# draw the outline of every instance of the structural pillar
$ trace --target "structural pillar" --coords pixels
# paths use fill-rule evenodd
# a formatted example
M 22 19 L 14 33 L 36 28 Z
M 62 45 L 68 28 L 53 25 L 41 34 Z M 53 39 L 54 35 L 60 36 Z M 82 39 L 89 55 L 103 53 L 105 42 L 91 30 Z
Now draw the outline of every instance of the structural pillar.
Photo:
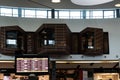
M 52 79 L 50 80 L 56 80 L 56 61 L 53 61 L 51 62 L 52 66 L 52 73 L 51 77 Z
M 55 17 L 55 10 L 53 8 L 51 11 L 51 18 L 54 19 Z
M 120 18 L 120 9 L 116 9 L 116 17 L 119 18 Z

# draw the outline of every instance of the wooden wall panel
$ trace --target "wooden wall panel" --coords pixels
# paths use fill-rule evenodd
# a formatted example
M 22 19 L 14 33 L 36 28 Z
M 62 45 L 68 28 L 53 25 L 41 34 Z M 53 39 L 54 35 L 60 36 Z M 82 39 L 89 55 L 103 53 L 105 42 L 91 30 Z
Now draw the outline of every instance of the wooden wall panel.
M 91 28 L 89 27 L 80 32 L 80 53 L 82 54 L 91 55 L 95 56 L 93 55 L 98 55 L 103 54 L 103 35 L 104 37 L 103 33 L 103 29 L 99 28 Z M 85 39 L 91 36 L 92 33 L 93 39 L 93 43 L 92 41 L 93 46 L 90 48 L 88 48 L 88 41 L 89 40 Z M 87 42 L 87 47 L 86 45 Z
M 109 45 L 108 32 L 103 32 L 103 29 L 99 28 L 95 28 L 89 27 L 86 28 L 80 32 L 71 32 L 67 25 L 65 24 L 43 24 L 34 32 L 26 32 L 18 26 L 4 26 L 0 27 L 0 53 L 6 54 L 9 55 L 14 55 L 15 51 L 19 51 L 21 49 L 19 48 L 7 48 L 6 45 L 6 32 L 9 31 L 18 31 L 19 34 L 17 39 L 21 41 L 17 42 L 20 44 L 18 45 L 22 45 L 21 50 L 26 54 L 34 54 L 32 53 L 39 54 L 50 54 L 50 55 L 54 54 L 58 55 L 69 54 L 79 54 L 94 55 L 92 56 L 104 54 L 109 54 Z M 45 44 L 40 40 L 45 37 L 40 37 L 44 34 L 40 34 L 43 33 L 41 32 L 47 29 L 50 29 L 51 31 L 52 32 L 47 35 L 50 35 L 51 33 L 55 33 L 49 38 L 53 37 L 55 43 L 51 45 L 43 45 Z M 91 48 L 88 48 L 87 44 L 91 44 L 92 41 L 86 44 L 86 36 L 89 36 L 89 34 L 92 35 L 93 38 L 91 40 L 93 39 L 93 44 Z M 42 42 L 43 44 L 41 44 Z
M 33 32 L 26 32 L 26 49 L 27 47 L 26 53 L 29 54 L 34 54 L 36 52 L 35 49 L 35 33 Z
M 59 55 L 60 54 L 70 54 L 71 53 L 70 50 L 71 50 L 70 45 L 70 36 L 71 32 L 67 26 L 66 24 L 44 24 L 35 32 L 37 33 L 35 34 L 39 34 L 39 32 L 40 32 L 44 29 L 48 29 L 46 28 L 50 29 L 48 28 L 54 29 L 55 44 L 56 45 L 50 46 L 39 46 L 38 43 L 39 45 L 39 38 L 38 38 L 37 38 L 38 42 L 37 46 L 38 45 L 37 47 L 38 47 L 37 50 L 38 53 L 52 53 L 50 54 L 54 53 Z M 40 36 L 38 35 L 38 37 Z
M 19 48 L 7 48 L 6 43 L 6 32 L 9 31 L 16 31 L 20 32 L 20 35 L 23 35 L 22 37 L 18 36 L 18 39 L 22 39 L 21 43 L 22 41 L 23 43 L 19 44 L 24 46 L 22 46 L 22 48 L 23 52 L 25 50 L 24 47 L 25 49 L 24 45 L 24 30 L 23 30 L 18 26 L 3 26 L 1 27 L 0 36 L 1 34 L 0 39 L 1 37 L 0 42 L 0 48 L 1 48 L 0 52 L 3 54 L 7 55 L 11 55 L 11 56 L 15 55 L 15 51 L 19 50 L 17 49 Z M 19 42 L 18 41 L 18 43 L 19 43 Z
M 79 54 L 79 33 L 75 32 L 77 33 L 73 32 L 72 33 L 72 40 L 71 38 L 72 42 L 71 47 L 72 54 Z

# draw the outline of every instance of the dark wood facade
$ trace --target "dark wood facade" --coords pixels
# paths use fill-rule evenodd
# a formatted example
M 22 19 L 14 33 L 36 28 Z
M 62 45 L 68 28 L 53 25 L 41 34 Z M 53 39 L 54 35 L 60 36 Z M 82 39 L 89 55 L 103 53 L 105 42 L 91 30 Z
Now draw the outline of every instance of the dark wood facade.
M 14 55 L 15 51 L 20 50 L 27 54 L 48 54 L 52 55 L 53 54 L 57 55 L 72 54 L 78 54 L 91 55 L 95 56 L 96 55 L 108 54 L 109 52 L 109 41 L 108 32 L 103 32 L 103 29 L 99 28 L 94 28 L 88 27 L 83 30 L 80 32 L 71 32 L 67 25 L 65 24 L 44 24 L 40 26 L 35 32 L 31 32 L 25 31 L 18 26 L 6 26 L 0 27 L 0 53 L 6 54 L 9 55 Z
M 26 37 L 26 53 L 28 54 L 32 54 L 36 53 L 35 48 L 35 39 L 36 37 L 35 32 L 27 32 L 25 33 Z
M 107 53 L 109 52 L 108 48 L 109 50 L 108 43 L 108 34 L 102 31 L 104 30 L 100 28 L 91 28 L 89 27 L 80 32 L 80 48 L 79 46 L 80 51 L 79 49 L 80 53 L 88 55 L 97 55 Z
M 24 43 L 25 39 L 25 35 L 24 37 L 25 31 L 18 26 L 4 26 L 6 27 L 2 26 L 4 27 L 0 27 L 0 52 L 4 54 L 10 55 L 14 55 L 15 51 L 20 50 L 25 51 L 25 41 Z
M 80 44 L 79 38 L 79 34 L 81 33 L 77 32 L 72 32 L 72 39 L 70 40 L 72 40 L 71 44 L 72 42 L 71 46 L 72 44 L 71 49 L 72 54 L 78 54 L 79 52 L 79 42 Z
M 44 24 L 36 31 L 37 37 L 37 42 L 36 40 L 37 44 L 37 53 L 41 53 L 40 54 L 44 53 L 48 53 L 55 54 L 53 53 L 58 54 L 70 54 L 71 52 L 71 46 L 70 48 L 71 41 L 70 43 L 71 36 L 71 32 L 67 26 L 66 24 Z

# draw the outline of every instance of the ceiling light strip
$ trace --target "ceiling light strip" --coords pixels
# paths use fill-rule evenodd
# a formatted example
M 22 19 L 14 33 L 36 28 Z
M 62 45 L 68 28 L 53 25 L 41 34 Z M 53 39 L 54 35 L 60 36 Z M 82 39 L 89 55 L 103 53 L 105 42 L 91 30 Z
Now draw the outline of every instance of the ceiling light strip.
M 14 63 L 16 61 L 11 60 L 7 61 L 9 60 L 1 60 L 0 63 Z
M 104 61 L 56 61 L 56 63 L 116 63 L 120 61 L 117 60 L 111 60 L 113 61 L 106 60 L 108 61 L 104 60 L 106 61 L 102 60 Z

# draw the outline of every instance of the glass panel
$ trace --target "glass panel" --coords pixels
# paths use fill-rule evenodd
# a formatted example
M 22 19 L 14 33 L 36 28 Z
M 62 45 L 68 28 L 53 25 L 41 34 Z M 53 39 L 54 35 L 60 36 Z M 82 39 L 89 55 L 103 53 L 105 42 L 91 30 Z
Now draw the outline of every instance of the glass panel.
M 114 11 L 104 11 L 104 18 L 114 18 Z
M 35 18 L 35 10 L 25 10 L 25 17 L 28 17 Z
M 22 9 L 22 17 L 25 17 L 25 11 L 26 10 Z
M 47 18 L 47 11 L 42 11 L 38 10 L 40 11 L 36 11 L 36 15 L 38 16 L 35 17 L 40 18 Z
M 70 11 L 70 19 L 80 19 L 80 11 Z
M 116 9 L 107 9 L 109 10 L 105 9 L 100 9 L 102 10 L 98 9 L 93 10 L 85 9 L 87 10 L 68 9 L 56 9 L 55 12 L 55 19 L 84 19 L 82 18 L 87 19 L 95 19 L 110 18 L 116 18 Z M 20 15 L 20 17 L 24 17 L 37 18 L 51 18 L 51 11 L 50 9 L 46 9 L 42 8 L 41 9 L 37 8 L 39 9 L 35 8 L 20 8 L 21 9 L 20 11 L 18 11 L 19 8 L 12 7 L 3 7 L 3 5 L 0 9 L 1 16 L 9 16 L 18 17 L 18 15 Z M 22 12 L 22 14 L 21 14 L 21 10 Z M 19 12 L 20 12 L 20 14 L 18 13 Z
M 59 10 L 55 10 L 55 18 L 58 19 L 59 17 Z
M 62 19 L 69 19 L 69 11 L 59 11 L 59 18 Z
M 103 11 L 93 11 L 89 10 L 91 11 L 86 11 L 86 19 L 99 19 L 103 18 Z
M 53 18 L 51 16 L 52 14 L 50 9 L 48 12 L 47 10 L 48 14 L 48 18 Z
M 44 45 L 47 45 L 47 40 L 44 40 Z
M 86 19 L 90 19 L 90 11 L 86 11 Z
M 7 39 L 7 44 L 14 45 L 18 44 L 17 43 L 17 40 L 13 39 Z
M 1 16 L 12 16 L 12 9 L 8 8 L 1 8 Z
M 55 40 L 48 40 L 48 44 L 50 45 L 54 45 L 55 44 Z
M 14 17 L 18 17 L 18 9 L 13 9 L 13 15 Z
M 7 31 L 6 34 L 6 47 L 9 48 L 17 48 L 17 33 L 13 31 Z
M 92 18 L 96 19 L 100 19 L 103 18 L 103 11 L 93 11 L 92 14 Z

